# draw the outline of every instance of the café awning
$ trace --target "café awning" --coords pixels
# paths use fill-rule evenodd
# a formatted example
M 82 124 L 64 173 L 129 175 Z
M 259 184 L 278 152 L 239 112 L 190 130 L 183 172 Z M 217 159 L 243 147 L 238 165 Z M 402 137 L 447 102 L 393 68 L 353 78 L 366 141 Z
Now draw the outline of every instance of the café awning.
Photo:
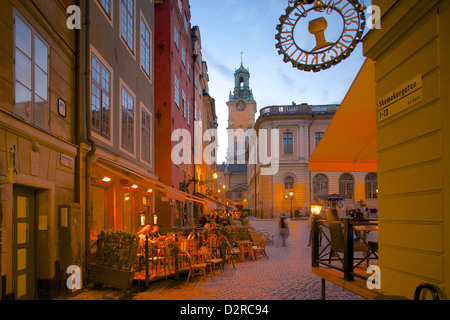
M 309 159 L 309 171 L 366 172 L 377 172 L 376 123 L 375 73 L 374 63 L 371 59 L 366 59 L 348 92 L 334 116 L 318 145 Z
M 156 179 L 145 175 L 116 163 L 112 162 L 106 158 L 100 157 L 95 164 L 101 167 L 107 166 L 113 169 L 119 170 L 125 173 L 134 175 L 134 176 L 154 185 L 156 189 L 165 192 L 167 197 L 178 201 L 183 201 L 188 200 L 197 202 L 204 203 L 204 200 L 200 198 L 195 196 L 176 189 L 164 184 L 160 181 L 156 180 Z

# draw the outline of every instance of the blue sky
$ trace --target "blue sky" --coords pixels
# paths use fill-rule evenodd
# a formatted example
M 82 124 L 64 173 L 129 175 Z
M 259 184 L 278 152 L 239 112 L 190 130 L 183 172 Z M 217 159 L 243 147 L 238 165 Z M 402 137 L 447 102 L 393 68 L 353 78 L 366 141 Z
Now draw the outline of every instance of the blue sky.
M 250 70 L 250 85 L 259 110 L 267 106 L 297 103 L 320 104 L 337 104 L 341 103 L 365 59 L 362 54 L 362 44 L 359 44 L 350 57 L 330 69 L 316 73 L 301 71 L 293 68 L 290 63 L 285 63 L 275 47 L 276 42 L 275 35 L 280 16 L 284 14 L 289 0 L 190 0 L 192 26 L 199 26 L 201 36 L 203 60 L 207 62 L 208 67 L 210 95 L 216 100 L 216 110 L 219 125 L 218 132 L 219 139 L 218 164 L 225 160 L 227 144 L 226 137 L 226 131 L 228 116 L 228 108 L 225 103 L 228 99 L 230 90 L 234 89 L 234 72 L 240 65 L 242 51 L 244 66 Z M 259 117 L 259 111 L 255 117 Z

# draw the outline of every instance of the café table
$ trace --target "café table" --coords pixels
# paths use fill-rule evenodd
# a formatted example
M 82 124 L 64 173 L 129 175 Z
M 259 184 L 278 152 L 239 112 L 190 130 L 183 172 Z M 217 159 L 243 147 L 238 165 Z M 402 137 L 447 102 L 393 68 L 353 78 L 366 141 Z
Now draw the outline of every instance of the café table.
M 364 251 L 366 257 L 368 255 L 369 251 L 369 245 L 367 242 L 367 233 L 371 232 L 372 231 L 378 231 L 379 229 L 378 225 L 375 225 L 371 224 L 369 225 L 356 225 L 353 227 L 355 231 L 360 232 L 362 232 L 361 238 L 364 244 L 365 243 L 366 244 L 368 249 Z M 369 259 L 367 259 L 367 265 L 369 265 Z
M 245 255 L 246 253 L 250 255 L 253 261 L 255 259 L 252 247 L 253 245 L 252 241 L 248 240 L 238 240 L 240 241 L 236 241 L 240 249 L 240 253 L 241 261 L 245 261 Z

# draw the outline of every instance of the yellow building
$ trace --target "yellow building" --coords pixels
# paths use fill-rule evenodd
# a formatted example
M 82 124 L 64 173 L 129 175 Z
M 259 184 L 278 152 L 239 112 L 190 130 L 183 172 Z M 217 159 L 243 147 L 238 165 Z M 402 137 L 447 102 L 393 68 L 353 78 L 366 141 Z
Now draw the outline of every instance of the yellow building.
M 363 120 L 369 123 L 367 134 L 351 139 L 343 153 L 331 147 L 333 141 L 344 140 L 347 134 L 345 117 L 335 122 L 328 135 L 312 158 L 313 171 L 333 163 L 360 170 L 378 171 L 378 205 L 379 233 L 378 238 L 381 294 L 392 296 L 400 296 L 413 299 L 416 288 L 425 283 L 433 285 L 442 300 L 450 298 L 450 252 L 448 247 L 450 230 L 450 152 L 448 147 L 450 136 L 450 111 L 446 107 L 450 102 L 450 94 L 447 89 L 450 64 L 447 60 L 450 36 L 450 1 L 388 1 L 374 0 L 373 4 L 381 9 L 381 28 L 371 30 L 363 39 L 364 55 L 368 58 L 349 92 L 352 97 L 348 103 L 342 104 L 340 112 L 345 115 L 352 115 L 355 122 Z M 430 298 L 429 293 L 421 298 Z
M 447 107 L 450 103 L 449 81 L 450 63 L 447 58 L 450 40 L 450 2 L 437 0 L 425 1 L 386 1 L 374 0 L 373 4 L 379 6 L 382 14 L 381 29 L 372 29 L 364 39 L 364 55 L 375 62 L 375 90 L 377 110 L 377 141 L 379 188 L 379 242 L 382 292 L 412 298 L 415 288 L 426 281 L 438 288 L 441 299 L 448 299 L 450 295 L 450 251 L 448 246 L 450 230 L 450 143 L 450 111 Z

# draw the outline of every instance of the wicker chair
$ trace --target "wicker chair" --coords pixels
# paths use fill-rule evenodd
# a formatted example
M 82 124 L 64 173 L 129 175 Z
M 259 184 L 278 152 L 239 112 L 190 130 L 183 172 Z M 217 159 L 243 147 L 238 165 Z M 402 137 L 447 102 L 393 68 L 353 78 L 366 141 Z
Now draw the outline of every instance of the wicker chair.
M 192 258 L 190 254 L 186 251 L 183 252 L 187 257 L 189 265 L 189 273 L 187 279 L 186 284 L 188 283 L 191 276 L 194 275 L 202 274 L 203 275 L 203 279 L 206 280 L 206 270 L 207 264 L 202 262 L 198 263 L 195 263 Z
M 264 236 L 259 242 L 252 246 L 252 248 L 254 255 L 255 259 L 257 259 L 257 255 L 260 254 L 269 259 L 265 249 L 265 245 L 268 238 L 268 236 Z

